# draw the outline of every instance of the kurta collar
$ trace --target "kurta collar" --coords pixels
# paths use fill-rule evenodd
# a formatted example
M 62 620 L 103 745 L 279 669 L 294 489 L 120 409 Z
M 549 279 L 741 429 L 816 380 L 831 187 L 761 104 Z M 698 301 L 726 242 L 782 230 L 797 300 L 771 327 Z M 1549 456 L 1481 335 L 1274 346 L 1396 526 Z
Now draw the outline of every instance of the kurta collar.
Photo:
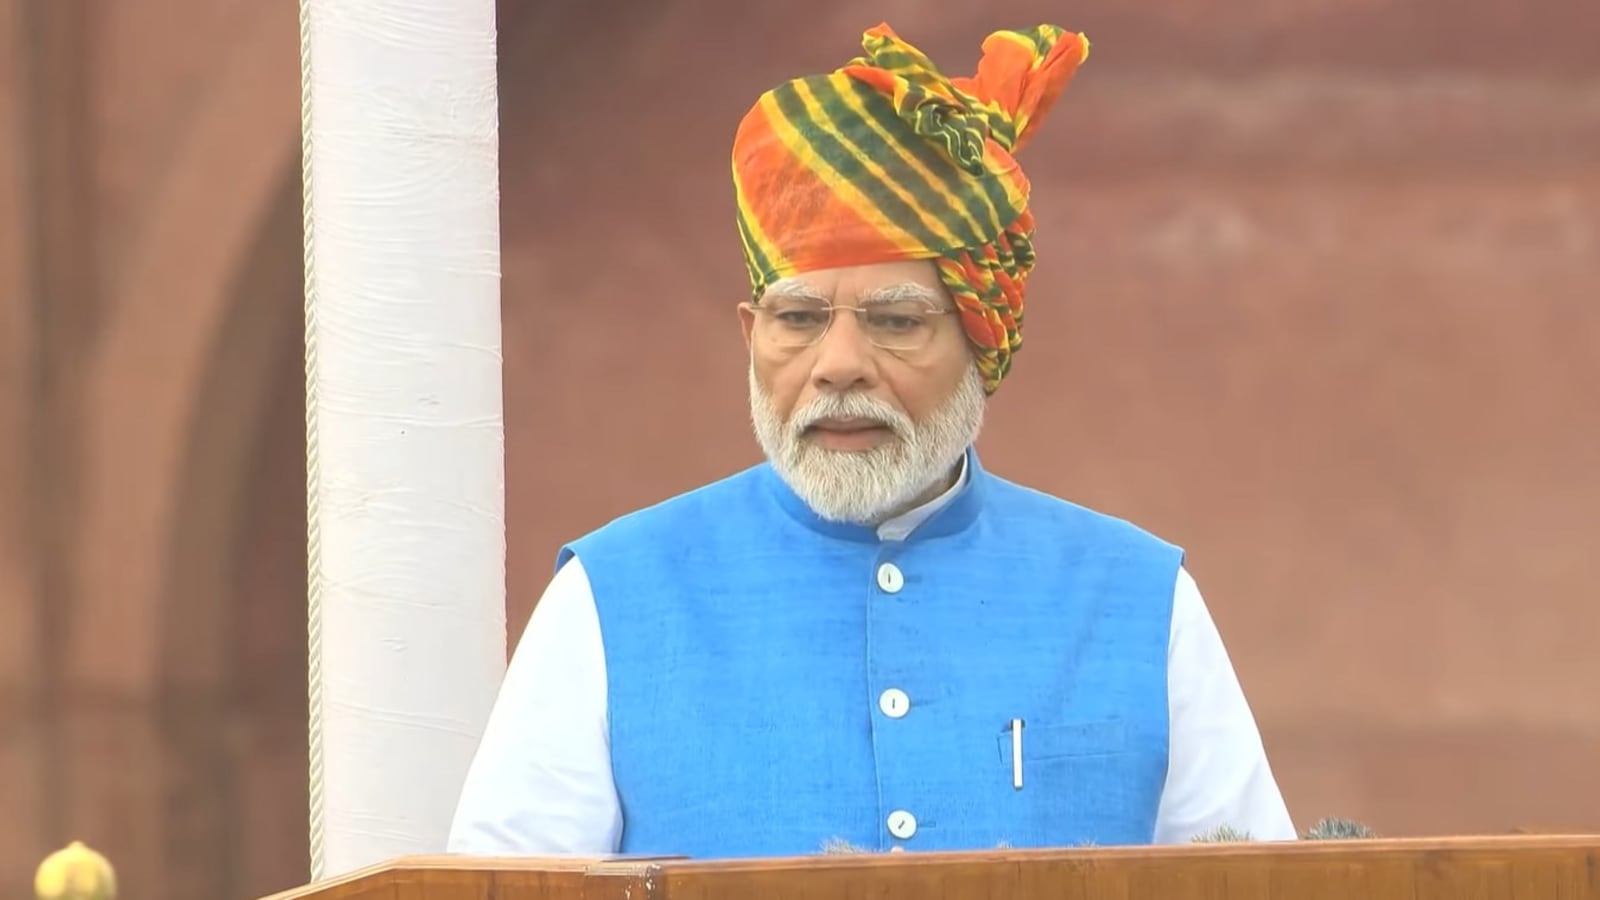
M 772 495 L 787 514 L 807 528 L 832 538 L 864 543 L 922 539 L 953 534 L 969 526 L 977 516 L 986 477 L 974 448 L 969 448 L 962 460 L 962 470 L 955 484 L 941 495 L 876 527 L 822 520 L 788 485 L 768 462 L 761 466 L 762 475 Z

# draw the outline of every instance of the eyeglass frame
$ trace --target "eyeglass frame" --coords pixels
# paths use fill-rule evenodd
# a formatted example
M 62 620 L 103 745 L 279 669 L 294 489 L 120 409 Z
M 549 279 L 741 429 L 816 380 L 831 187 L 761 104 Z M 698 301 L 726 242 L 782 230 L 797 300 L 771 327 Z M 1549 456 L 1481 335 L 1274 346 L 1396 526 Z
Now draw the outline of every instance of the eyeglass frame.
M 798 290 L 779 294 L 774 300 L 792 300 L 813 305 L 805 311 L 827 313 L 827 322 L 813 339 L 806 343 L 794 344 L 776 343 L 781 348 L 798 350 L 817 346 L 826 338 L 839 311 L 849 311 L 856 316 L 858 325 L 869 343 L 874 347 L 894 353 L 916 353 L 926 349 L 932 338 L 931 332 L 926 343 L 913 347 L 885 345 L 873 337 L 862 317 L 866 313 L 889 304 L 914 302 L 925 308 L 919 313 L 930 316 L 943 316 L 957 313 L 957 309 L 940 306 L 928 296 L 934 292 L 920 285 L 909 283 L 872 292 L 857 305 L 837 304 L 816 293 Z M 740 304 L 744 308 L 769 319 L 776 314 L 764 297 Z

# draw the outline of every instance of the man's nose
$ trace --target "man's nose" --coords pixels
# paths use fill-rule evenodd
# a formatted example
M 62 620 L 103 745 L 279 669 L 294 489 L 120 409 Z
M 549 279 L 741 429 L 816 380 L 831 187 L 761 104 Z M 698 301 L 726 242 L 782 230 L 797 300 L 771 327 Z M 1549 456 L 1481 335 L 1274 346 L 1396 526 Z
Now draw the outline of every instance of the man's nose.
M 836 310 L 827 332 L 818 343 L 812 378 L 814 385 L 820 389 L 841 392 L 872 386 L 876 379 L 875 349 L 864 334 L 854 313 L 848 310 Z

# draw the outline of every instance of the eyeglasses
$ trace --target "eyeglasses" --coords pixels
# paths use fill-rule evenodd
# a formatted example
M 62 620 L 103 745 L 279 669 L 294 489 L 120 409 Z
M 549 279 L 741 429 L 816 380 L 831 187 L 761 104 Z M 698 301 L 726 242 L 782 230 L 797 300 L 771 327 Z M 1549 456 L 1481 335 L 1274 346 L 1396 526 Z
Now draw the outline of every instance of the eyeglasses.
M 860 306 L 843 306 L 796 298 L 780 298 L 748 305 L 760 318 L 762 336 L 778 346 L 791 349 L 805 348 L 816 344 L 826 335 L 838 310 L 855 314 L 859 327 L 869 342 L 878 348 L 898 352 L 912 352 L 922 350 L 931 342 L 938 317 L 954 312 L 919 300 L 870 302 Z

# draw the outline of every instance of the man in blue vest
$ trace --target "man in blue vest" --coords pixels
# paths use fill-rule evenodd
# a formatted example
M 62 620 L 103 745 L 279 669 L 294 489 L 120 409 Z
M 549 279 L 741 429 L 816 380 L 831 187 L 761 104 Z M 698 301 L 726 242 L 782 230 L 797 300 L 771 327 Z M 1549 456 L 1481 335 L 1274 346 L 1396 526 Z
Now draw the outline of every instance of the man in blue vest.
M 983 470 L 972 448 L 986 408 L 1020 342 L 1024 288 L 1034 260 L 1027 180 L 1013 158 L 1087 55 L 1087 41 L 1053 26 L 990 35 L 976 76 L 950 80 L 884 25 L 865 33 L 865 56 L 832 73 L 793 80 L 764 94 L 741 123 L 733 148 L 738 224 L 753 291 L 739 312 L 750 353 L 750 411 L 767 463 L 614 521 L 565 547 L 513 659 L 462 795 L 448 848 L 473 855 L 678 854 L 701 858 L 815 854 L 832 841 L 876 851 L 1182 842 L 1225 825 L 1264 840 L 1296 837 L 1243 693 L 1180 550 L 1124 522 L 1008 482 Z

